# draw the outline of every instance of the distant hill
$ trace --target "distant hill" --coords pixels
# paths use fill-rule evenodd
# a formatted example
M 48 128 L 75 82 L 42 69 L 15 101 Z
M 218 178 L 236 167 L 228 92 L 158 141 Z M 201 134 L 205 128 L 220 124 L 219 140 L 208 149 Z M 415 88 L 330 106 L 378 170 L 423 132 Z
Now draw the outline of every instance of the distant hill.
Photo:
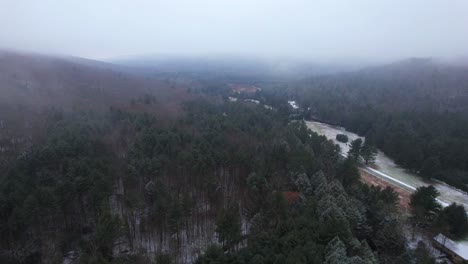
M 124 58 L 109 59 L 109 62 L 120 65 L 137 68 L 159 73 L 193 73 L 202 74 L 206 73 L 215 74 L 226 76 L 232 76 L 274 78 L 291 78 L 295 79 L 304 77 L 348 71 L 357 68 L 356 64 L 352 66 L 346 64 L 332 63 L 327 64 L 308 61 L 297 61 L 290 59 L 267 59 L 251 57 L 235 56 L 205 56 L 163 56 L 144 55 Z
M 327 97 L 331 96 L 352 99 L 356 103 L 364 105 L 370 105 L 390 111 L 428 110 L 441 112 L 446 111 L 464 113 L 468 113 L 468 66 L 457 64 L 448 64 L 431 58 L 413 58 L 382 66 L 365 68 L 361 70 L 342 74 L 335 74 L 305 79 L 298 83 L 295 87 L 307 93 L 328 93 Z M 338 93 L 328 94 L 331 89 Z
M 112 105 L 127 104 L 133 99 L 146 94 L 161 98 L 161 102 L 167 102 L 167 97 L 182 90 L 163 82 L 130 74 L 137 71 L 130 68 L 103 62 L 74 57 L 58 57 L 33 54 L 7 52 L 3 51 L 0 55 L 0 84 L 2 88 L 0 92 L 0 101 L 2 105 L 31 107 L 38 108 L 46 106 L 62 107 L 66 109 L 78 108 L 91 109 L 107 108 Z
M 51 110 L 60 113 L 87 111 L 91 110 L 98 113 L 103 113 L 112 107 L 132 111 L 144 111 L 166 120 L 176 116 L 182 111 L 182 103 L 191 97 L 184 85 L 154 79 L 129 72 L 128 68 L 112 64 L 73 57 L 60 57 L 14 52 L 0 51 L 0 149 L 10 146 L 0 152 L 0 168 L 3 157 L 13 157 L 12 151 L 18 153 L 46 133 L 46 129 Z

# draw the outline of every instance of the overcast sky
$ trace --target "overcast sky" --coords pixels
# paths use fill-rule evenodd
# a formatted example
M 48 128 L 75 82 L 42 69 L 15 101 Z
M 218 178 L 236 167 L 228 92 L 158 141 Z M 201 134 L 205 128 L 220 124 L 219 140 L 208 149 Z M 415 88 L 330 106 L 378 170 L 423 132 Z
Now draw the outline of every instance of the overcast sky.
M 15 49 L 49 53 L 67 54 L 98 59 L 141 54 L 233 54 L 269 56 L 288 56 L 311 59 L 361 58 L 366 59 L 398 59 L 416 56 L 447 57 L 468 55 L 468 0 L 323 0 L 224 0 L 57 0 L 0 0 L 0 48 Z

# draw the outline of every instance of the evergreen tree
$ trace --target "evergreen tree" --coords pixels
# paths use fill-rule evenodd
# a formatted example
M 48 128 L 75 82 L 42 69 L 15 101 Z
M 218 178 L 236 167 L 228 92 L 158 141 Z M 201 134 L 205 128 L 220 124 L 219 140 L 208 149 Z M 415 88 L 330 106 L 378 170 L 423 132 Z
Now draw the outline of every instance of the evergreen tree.
M 169 208 L 168 215 L 168 222 L 170 230 L 173 234 L 178 234 L 181 228 L 182 228 L 183 222 L 184 213 L 182 205 L 180 201 L 179 201 L 177 197 L 173 202 Z
M 426 245 L 421 241 L 420 240 L 415 251 L 414 252 L 414 258 L 417 264 L 435 264 L 437 263 L 435 259 L 432 257 L 430 252 Z
M 359 170 L 356 166 L 354 158 L 348 157 L 344 160 L 344 162 L 339 165 L 337 171 L 337 178 L 343 182 L 341 183 L 345 186 L 349 186 L 355 183 L 359 180 L 360 176 Z
M 376 147 L 370 143 L 368 142 L 370 141 L 366 140 L 361 150 L 361 152 L 360 154 L 362 158 L 366 164 L 371 164 L 375 163 L 375 160 L 378 152 Z
M 241 236 L 241 227 L 240 218 L 238 213 L 238 209 L 235 207 L 230 207 L 225 209 L 218 218 L 216 222 L 216 231 L 218 235 L 218 240 L 224 245 L 232 246 L 232 244 L 238 242 Z
M 440 161 L 438 157 L 430 157 L 426 159 L 425 159 L 421 167 L 420 172 L 419 174 L 423 177 L 427 179 L 429 179 L 436 178 L 441 169 L 441 165 Z
M 347 143 L 348 141 L 348 136 L 344 134 L 337 134 L 336 136 L 336 140 L 343 143 Z
M 448 226 L 450 233 L 457 237 L 461 237 L 467 233 L 468 229 L 468 218 L 464 206 L 456 204 L 457 203 L 453 203 L 442 210 L 440 216 L 442 222 L 438 224 L 444 224 Z
M 348 157 L 355 162 L 359 161 L 360 155 L 361 157 L 362 144 L 362 140 L 363 139 L 359 138 L 350 142 L 350 148 L 348 152 Z
M 336 237 L 330 241 L 326 247 L 325 264 L 344 264 L 349 263 L 349 259 L 346 252 L 346 247 L 344 243 L 337 237 Z
M 411 200 L 410 204 L 413 208 L 418 216 L 426 215 L 430 212 L 434 212 L 441 209 L 441 205 L 437 202 L 437 198 L 440 194 L 434 186 L 431 185 L 426 187 L 425 186 L 417 188 L 417 189 L 411 196 Z

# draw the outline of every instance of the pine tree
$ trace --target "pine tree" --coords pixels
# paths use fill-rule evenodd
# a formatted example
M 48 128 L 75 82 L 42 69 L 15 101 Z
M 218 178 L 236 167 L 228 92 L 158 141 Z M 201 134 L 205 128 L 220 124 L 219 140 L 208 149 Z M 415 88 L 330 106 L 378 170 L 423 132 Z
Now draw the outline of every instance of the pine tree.
M 360 154 L 362 158 L 366 164 L 371 164 L 375 163 L 376 158 L 378 153 L 377 148 L 366 140 L 361 150 L 361 152 Z
M 216 222 L 216 231 L 218 235 L 218 240 L 224 245 L 230 245 L 236 242 L 240 239 L 241 235 L 241 225 L 239 216 L 238 211 L 236 207 L 231 207 L 224 210 L 218 218 Z
M 348 157 L 355 162 L 359 161 L 359 159 L 361 154 L 362 144 L 362 140 L 363 139 L 359 138 L 350 142 L 350 148 L 348 152 Z
M 415 211 L 417 215 L 424 215 L 432 211 L 437 211 L 441 209 L 441 205 L 437 202 L 436 198 L 441 194 L 432 185 L 425 187 L 419 187 L 411 196 L 411 200 L 410 204 Z
M 345 244 L 337 237 L 333 238 L 328 244 L 326 248 L 326 252 L 325 261 L 324 263 L 329 264 L 340 264 L 347 263 L 349 262 L 349 258 L 347 257 Z

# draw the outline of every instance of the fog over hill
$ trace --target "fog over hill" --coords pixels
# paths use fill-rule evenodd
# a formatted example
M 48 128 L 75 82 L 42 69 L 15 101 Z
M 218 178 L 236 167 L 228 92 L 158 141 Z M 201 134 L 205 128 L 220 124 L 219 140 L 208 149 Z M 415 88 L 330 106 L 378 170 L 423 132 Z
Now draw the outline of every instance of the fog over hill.
M 315 60 L 295 59 L 284 57 L 279 57 L 274 59 L 255 56 L 242 56 L 225 55 L 215 56 L 211 55 L 203 56 L 175 56 L 141 55 L 139 56 L 130 56 L 123 58 L 118 58 L 106 60 L 112 63 L 119 65 L 123 65 L 157 73 L 173 73 L 177 72 L 184 73 L 215 73 L 227 75 L 252 76 L 263 76 L 273 78 L 281 78 L 294 79 L 303 78 L 309 76 L 320 75 L 354 70 L 369 65 L 369 63 L 349 62 L 313 62 Z
M 407 245 L 395 192 L 390 187 L 385 190 L 363 184 L 354 161 L 340 159 L 338 149 L 332 142 L 308 130 L 301 118 L 315 118 L 342 125 L 366 137 L 366 142 L 373 142 L 404 167 L 417 173 L 442 180 L 461 189 L 467 189 L 466 122 L 468 82 L 465 66 L 424 58 L 415 58 L 374 66 L 351 68 L 293 61 L 272 61 L 241 57 L 215 58 L 178 57 L 161 60 L 150 57 L 107 62 L 72 57 L 10 52 L 0 52 L 0 217 L 0 262 L 22 263 L 23 259 L 31 259 L 32 263 L 54 259 L 58 262 L 78 260 L 82 263 L 121 263 L 190 263 L 215 258 L 218 264 L 233 260 L 256 264 L 261 257 L 278 263 L 297 263 L 297 258 L 318 264 L 336 255 L 330 248 L 341 248 L 339 260 L 363 259 L 372 264 L 402 259 L 407 262 L 419 259 Z M 287 100 L 296 100 L 298 107 L 291 108 Z M 260 255 L 258 248 L 275 254 Z M 346 248 L 357 249 L 348 254 Z
M 98 59 L 135 54 L 212 55 L 217 54 L 244 54 L 248 56 L 285 56 L 325 61 L 347 58 L 360 58 L 368 60 L 396 60 L 411 56 L 424 57 L 430 56 L 443 57 L 467 56 L 468 39 L 464 36 L 468 35 L 466 11 L 468 7 L 467 1 L 453 1 L 449 2 L 416 0 L 411 2 L 398 0 L 383 3 L 367 0 L 352 2 L 338 0 L 324 1 L 281 1 L 257 0 L 220 1 L 210 0 L 190 1 L 176 0 L 163 2 L 142 0 L 134 2 L 108 0 L 94 1 L 83 4 L 52 0 L 37 1 L 8 1 L 0 12 L 0 28 L 1 48 L 15 48 L 47 53 L 72 54 L 76 56 Z
M 464 240 L 468 234 L 468 147 L 468 1 L 412 0 L 315 0 L 90 0 L 74 1 L 52 0 L 0 0 L 0 264 L 360 264 L 445 263 L 465 255 L 455 256 L 443 245 L 435 244 L 434 237 Z M 332 133 L 322 131 L 336 125 Z
M 0 121 L 2 128 L 0 141 L 13 137 L 21 140 L 22 144 L 15 146 L 15 151 L 19 152 L 43 136 L 46 130 L 48 121 L 52 112 L 63 113 L 94 111 L 98 113 L 107 112 L 112 106 L 130 111 L 147 111 L 157 116 L 163 116 L 169 118 L 177 116 L 181 111 L 182 103 L 191 97 L 187 92 L 184 84 L 175 84 L 147 77 L 145 73 L 140 70 L 98 61 L 68 56 L 45 55 L 23 52 L 0 51 Z M 155 101 L 150 105 L 139 105 L 132 104 L 132 100 L 141 100 L 145 97 Z
M 82 107 L 87 107 L 91 108 L 98 107 L 101 102 L 108 101 L 124 103 L 130 99 L 146 93 L 151 94 L 158 92 L 159 96 L 163 96 L 170 90 L 167 84 L 151 78 L 145 78 L 141 70 L 105 62 L 69 56 L 60 56 L 2 51 L 0 55 L 0 79 L 2 83 L 2 89 L 0 93 L 0 97 L 5 103 L 12 102 L 18 103 L 23 102 L 36 107 L 47 105 L 60 105 L 67 108 Z

